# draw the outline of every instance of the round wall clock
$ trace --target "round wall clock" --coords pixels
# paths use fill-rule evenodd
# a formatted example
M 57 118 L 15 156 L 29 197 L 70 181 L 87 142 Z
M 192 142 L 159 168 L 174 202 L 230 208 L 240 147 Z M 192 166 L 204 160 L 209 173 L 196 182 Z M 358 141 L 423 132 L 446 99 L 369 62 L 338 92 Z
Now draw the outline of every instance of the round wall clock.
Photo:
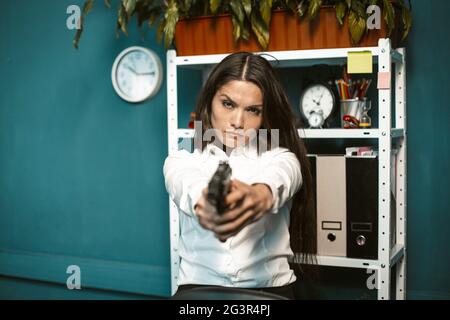
M 126 49 L 119 54 L 115 60 L 113 65 L 111 74 L 113 86 L 117 94 L 126 101 L 134 103 L 141 102 L 150 98 L 158 92 L 162 83 L 163 75 L 162 64 L 157 54 L 149 49 L 137 46 L 133 46 Z

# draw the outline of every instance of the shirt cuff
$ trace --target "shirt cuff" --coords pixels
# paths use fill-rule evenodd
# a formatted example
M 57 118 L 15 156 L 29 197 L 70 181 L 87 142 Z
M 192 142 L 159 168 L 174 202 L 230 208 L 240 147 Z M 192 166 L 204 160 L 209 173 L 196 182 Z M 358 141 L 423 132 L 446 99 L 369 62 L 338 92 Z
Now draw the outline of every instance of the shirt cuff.
M 271 179 L 270 177 L 260 177 L 255 179 L 252 183 L 253 184 L 264 184 L 268 185 L 272 193 L 273 199 L 273 204 L 269 212 L 274 214 L 278 212 L 279 211 L 280 203 L 280 199 L 282 194 L 284 190 L 284 185 L 280 183 L 275 183 L 276 178 Z

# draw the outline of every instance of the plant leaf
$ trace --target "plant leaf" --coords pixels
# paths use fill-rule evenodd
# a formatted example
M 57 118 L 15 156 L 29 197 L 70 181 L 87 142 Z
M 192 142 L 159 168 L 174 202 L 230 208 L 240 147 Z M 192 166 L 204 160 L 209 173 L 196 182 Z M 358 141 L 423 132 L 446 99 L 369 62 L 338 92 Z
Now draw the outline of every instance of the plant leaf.
M 84 20 L 87 15 L 91 10 L 93 8 L 94 0 L 86 0 L 84 4 L 82 14 L 80 18 L 80 27 L 77 31 L 73 40 L 73 45 L 77 50 L 78 48 L 79 43 L 84 27 Z
M 261 16 L 259 11 L 257 10 L 253 10 L 251 16 L 251 23 L 252 29 L 257 38 L 258 41 L 261 46 L 264 50 L 268 47 L 269 41 L 269 31 L 267 26 Z
M 212 14 L 216 14 L 219 7 L 220 7 L 222 0 L 210 0 L 210 7 Z
M 233 29 L 233 38 L 236 43 L 240 38 L 241 36 L 241 26 L 239 22 L 237 17 L 233 14 L 231 14 Z
M 156 7 L 156 8 L 151 9 L 150 14 L 148 19 L 148 23 L 149 27 L 151 27 L 153 26 L 155 22 L 157 17 L 159 16 L 161 12 L 161 8 L 160 7 Z
M 270 26 L 271 14 L 272 8 L 272 4 L 273 6 L 272 0 L 260 0 L 259 7 L 261 14 L 261 16 L 264 21 L 268 27 Z
M 350 31 L 351 38 L 354 44 L 356 44 L 360 41 L 366 30 L 366 20 L 358 15 L 357 13 L 352 10 L 350 10 L 348 17 L 349 33 Z
M 310 19 L 314 19 L 317 15 L 320 9 L 320 7 L 322 4 L 322 0 L 310 0 L 309 6 L 308 9 L 308 16 Z
M 111 8 L 111 5 L 110 0 L 104 0 L 104 5 L 109 8 Z
M 306 0 L 302 0 L 297 6 L 297 12 L 300 17 L 303 17 L 306 13 L 308 9 L 308 2 Z
M 409 33 L 412 26 L 412 17 L 409 11 L 406 7 L 403 7 L 402 10 L 402 16 L 404 32 L 403 31 L 402 41 L 405 40 Z
M 343 20 L 345 16 L 347 9 L 347 7 L 345 3 L 344 2 L 340 2 L 336 7 L 336 16 L 338 21 L 340 25 L 343 25 Z
M 94 0 L 87 0 L 84 5 L 82 15 L 85 16 L 92 10 L 94 2 Z
M 133 13 L 135 9 L 136 5 L 136 0 L 123 0 L 123 4 L 128 17 L 129 19 Z
M 126 36 L 128 36 L 127 28 L 128 18 L 128 17 L 124 6 L 122 2 L 119 7 L 117 25 Z
M 179 15 L 177 3 L 175 0 L 170 0 L 169 2 L 168 0 L 168 5 L 167 10 L 165 16 L 165 20 L 166 20 L 164 28 L 165 38 L 165 46 L 167 49 L 172 42 L 174 37 L 176 25 L 179 19 Z
M 291 0 L 285 0 L 284 3 L 284 5 L 294 13 L 297 14 L 297 1 Z
M 242 30 L 244 29 L 244 25 L 245 13 L 241 1 L 237 0 L 231 0 L 229 3 L 231 13 L 232 17 L 233 29 L 233 36 L 235 41 L 239 40 L 243 34 Z
M 158 23 L 157 32 L 157 40 L 160 44 L 161 43 L 164 31 L 165 25 L 165 20 L 163 19 L 162 18 L 159 24 Z
M 245 14 L 244 9 L 242 5 L 241 1 L 237 0 L 231 0 L 229 3 L 232 12 L 233 12 L 240 23 L 241 24 L 242 24 L 245 18 Z
M 249 17 L 249 20 L 251 15 L 252 9 L 252 5 L 251 0 L 242 0 L 242 5 L 244 9 L 245 13 L 248 19 Z
M 363 17 L 365 18 L 367 14 L 366 13 L 366 5 L 360 0 L 352 0 L 351 3 L 351 10 L 353 10 L 359 17 Z
M 388 0 L 383 0 L 384 18 L 386 22 L 388 29 L 388 36 L 390 36 L 392 32 L 395 27 L 395 14 L 394 9 L 392 3 Z

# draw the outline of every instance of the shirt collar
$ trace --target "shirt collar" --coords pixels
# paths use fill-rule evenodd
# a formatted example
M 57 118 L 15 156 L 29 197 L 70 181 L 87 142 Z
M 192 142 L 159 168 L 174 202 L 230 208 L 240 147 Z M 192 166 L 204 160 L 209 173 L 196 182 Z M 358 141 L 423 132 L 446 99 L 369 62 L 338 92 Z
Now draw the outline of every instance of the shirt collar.
M 257 159 L 258 157 L 257 146 L 256 139 L 252 139 L 247 145 L 239 147 L 236 148 L 231 151 L 230 156 L 233 155 L 241 156 L 242 155 L 247 157 L 248 158 L 253 159 Z M 209 155 L 213 155 L 222 157 L 223 158 L 228 158 L 227 154 L 226 153 L 222 148 L 217 145 L 213 143 L 209 143 L 205 148 L 205 152 Z

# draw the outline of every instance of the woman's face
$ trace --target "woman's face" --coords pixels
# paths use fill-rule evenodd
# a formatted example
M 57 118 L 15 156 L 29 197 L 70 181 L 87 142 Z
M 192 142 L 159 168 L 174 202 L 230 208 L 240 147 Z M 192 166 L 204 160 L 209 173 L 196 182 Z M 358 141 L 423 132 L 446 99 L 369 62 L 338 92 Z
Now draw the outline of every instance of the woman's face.
M 224 145 L 231 148 L 234 148 L 243 144 L 248 144 L 251 136 L 244 134 L 260 128 L 262 124 L 263 96 L 259 87 L 252 83 L 247 81 L 233 80 L 222 86 L 216 93 L 212 101 L 212 108 L 211 121 L 212 127 L 220 132 L 219 138 Z

